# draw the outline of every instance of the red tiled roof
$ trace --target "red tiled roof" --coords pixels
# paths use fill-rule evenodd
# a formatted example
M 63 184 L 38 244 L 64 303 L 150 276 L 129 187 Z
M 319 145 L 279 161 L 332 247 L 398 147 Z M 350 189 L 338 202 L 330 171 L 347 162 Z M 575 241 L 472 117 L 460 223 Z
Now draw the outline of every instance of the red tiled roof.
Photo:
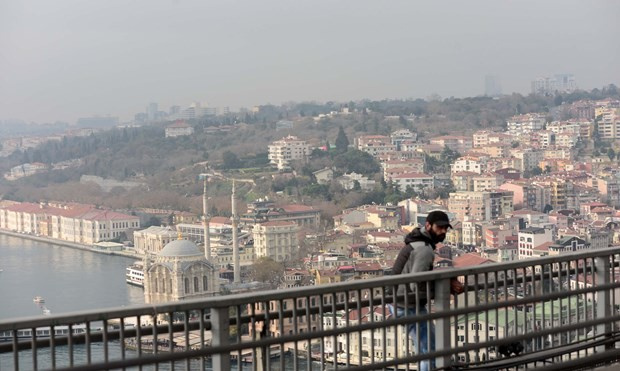
M 482 264 L 493 263 L 494 261 L 484 258 L 479 255 L 472 253 L 468 253 L 453 259 L 453 266 L 456 268 L 468 267 L 480 265 Z
M 294 204 L 289 204 L 287 205 L 277 206 L 287 212 L 291 213 L 292 212 L 300 212 L 315 211 L 315 209 L 311 206 L 302 205 Z

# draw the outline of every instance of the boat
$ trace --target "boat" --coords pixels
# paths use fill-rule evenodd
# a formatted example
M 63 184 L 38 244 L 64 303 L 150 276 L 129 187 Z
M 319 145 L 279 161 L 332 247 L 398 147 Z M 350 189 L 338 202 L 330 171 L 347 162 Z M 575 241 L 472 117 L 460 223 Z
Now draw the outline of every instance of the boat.
M 129 284 L 141 287 L 144 287 L 144 265 L 142 261 L 136 261 L 134 264 L 126 268 L 126 282 Z
M 62 325 L 54 326 L 53 331 L 55 337 L 61 337 L 69 335 L 70 326 Z M 40 327 L 35 329 L 36 338 L 49 338 L 52 332 L 51 327 Z M 32 339 L 33 335 L 33 329 L 25 329 L 21 330 L 18 330 L 16 335 L 18 340 L 23 339 Z M 0 331 L 0 342 L 13 341 L 13 331 L 9 330 L 4 331 Z M 72 334 L 82 334 L 86 333 L 86 324 L 79 324 L 77 325 L 73 325 L 71 329 Z
M 43 315 L 51 315 L 51 310 L 44 306 L 43 305 L 42 310 Z
M 39 304 L 45 303 L 45 299 L 43 297 L 39 296 L 35 296 L 33 299 L 33 302 Z

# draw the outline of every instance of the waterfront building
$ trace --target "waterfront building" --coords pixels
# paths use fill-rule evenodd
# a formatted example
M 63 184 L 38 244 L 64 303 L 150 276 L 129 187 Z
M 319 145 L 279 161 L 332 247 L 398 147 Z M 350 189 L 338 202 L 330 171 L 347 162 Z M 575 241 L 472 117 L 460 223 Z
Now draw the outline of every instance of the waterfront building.
M 130 231 L 139 228 L 140 224 L 139 217 L 120 213 L 105 209 L 98 209 L 91 205 L 71 203 L 64 204 L 42 203 L 38 204 L 30 203 L 16 203 L 0 208 L 0 228 L 16 232 L 39 235 L 82 244 L 88 244 L 115 239 L 126 239 Z

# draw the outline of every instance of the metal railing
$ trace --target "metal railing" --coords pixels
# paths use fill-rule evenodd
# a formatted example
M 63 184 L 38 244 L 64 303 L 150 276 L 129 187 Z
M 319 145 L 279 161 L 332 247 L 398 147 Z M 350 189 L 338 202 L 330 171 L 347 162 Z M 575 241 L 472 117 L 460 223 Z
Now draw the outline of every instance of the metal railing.
M 571 369 L 613 362 L 620 357 L 616 344 L 618 337 L 620 289 L 620 249 L 613 248 L 498 264 L 487 264 L 472 268 L 437 270 L 420 274 L 395 276 L 284 290 L 256 292 L 149 306 L 142 306 L 0 321 L 0 369 L 76 369 L 80 370 L 127 369 L 302 370 L 348 369 L 352 370 L 450 368 L 483 370 L 528 368 Z M 465 293 L 455 296 L 450 295 L 450 283 L 454 277 L 466 283 Z M 425 295 L 433 297 L 426 312 L 424 302 Z

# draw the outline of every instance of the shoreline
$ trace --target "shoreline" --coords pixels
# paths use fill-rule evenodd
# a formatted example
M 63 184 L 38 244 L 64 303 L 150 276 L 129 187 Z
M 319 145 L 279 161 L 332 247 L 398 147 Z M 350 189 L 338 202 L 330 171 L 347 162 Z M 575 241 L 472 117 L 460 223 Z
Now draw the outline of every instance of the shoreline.
M 0 234 L 6 235 L 23 239 L 33 240 L 35 241 L 47 243 L 54 245 L 62 246 L 101 254 L 138 259 L 142 259 L 142 257 L 135 252 L 125 251 L 108 251 L 78 243 L 67 241 L 46 237 L 27 234 L 0 229 Z

